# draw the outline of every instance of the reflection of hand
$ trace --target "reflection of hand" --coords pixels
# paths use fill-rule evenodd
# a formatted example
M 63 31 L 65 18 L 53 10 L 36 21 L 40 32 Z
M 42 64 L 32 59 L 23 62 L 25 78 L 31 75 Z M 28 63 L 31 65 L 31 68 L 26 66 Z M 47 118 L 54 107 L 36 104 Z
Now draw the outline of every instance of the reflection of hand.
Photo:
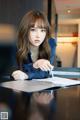
M 40 104 L 49 104 L 54 97 L 54 94 L 49 93 L 45 92 L 38 93 L 37 91 L 37 93 L 33 93 L 33 97 L 36 102 Z
M 39 68 L 43 71 L 49 71 L 53 69 L 53 67 L 48 60 L 44 59 L 40 59 L 36 61 L 33 65 L 34 68 Z
M 28 79 L 28 75 L 23 72 L 19 70 L 17 70 L 12 73 L 12 77 L 16 80 L 21 80 Z

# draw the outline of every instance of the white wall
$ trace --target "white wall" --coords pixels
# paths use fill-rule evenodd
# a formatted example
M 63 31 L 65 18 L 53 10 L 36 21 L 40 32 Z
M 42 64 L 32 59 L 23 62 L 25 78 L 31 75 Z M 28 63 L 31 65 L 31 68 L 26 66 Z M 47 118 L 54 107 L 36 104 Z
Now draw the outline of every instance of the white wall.
M 78 37 L 79 35 L 78 40 L 78 52 L 77 63 L 77 67 L 80 67 L 80 24 L 78 24 Z
M 62 62 L 62 67 L 73 67 L 73 65 L 76 61 L 77 57 L 76 55 L 77 51 L 76 52 L 77 47 L 76 49 L 77 44 L 71 42 L 71 44 L 69 40 L 69 42 L 65 41 L 66 42 L 60 42 L 60 40 L 57 44 L 57 48 L 56 53 L 61 60 Z M 63 41 L 63 40 L 62 39 L 62 41 Z M 76 58 L 75 59 L 75 57 L 76 57 Z

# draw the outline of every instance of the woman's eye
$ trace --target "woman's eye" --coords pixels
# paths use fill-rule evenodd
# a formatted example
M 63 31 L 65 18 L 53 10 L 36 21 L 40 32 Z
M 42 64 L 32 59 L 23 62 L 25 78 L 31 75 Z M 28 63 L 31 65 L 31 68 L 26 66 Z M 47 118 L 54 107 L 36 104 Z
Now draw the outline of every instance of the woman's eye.
M 31 28 L 30 31 L 35 31 L 35 28 Z
M 41 29 L 41 32 L 46 32 L 46 29 Z

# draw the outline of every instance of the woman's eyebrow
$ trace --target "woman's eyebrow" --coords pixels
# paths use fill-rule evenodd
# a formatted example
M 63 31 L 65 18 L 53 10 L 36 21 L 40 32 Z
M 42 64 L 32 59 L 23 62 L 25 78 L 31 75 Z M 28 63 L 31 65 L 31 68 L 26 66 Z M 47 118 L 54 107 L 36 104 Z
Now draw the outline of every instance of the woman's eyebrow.
M 30 27 L 33 28 L 42 29 L 46 29 L 46 27 L 37 26 L 39 27 L 32 26 L 34 27 Z

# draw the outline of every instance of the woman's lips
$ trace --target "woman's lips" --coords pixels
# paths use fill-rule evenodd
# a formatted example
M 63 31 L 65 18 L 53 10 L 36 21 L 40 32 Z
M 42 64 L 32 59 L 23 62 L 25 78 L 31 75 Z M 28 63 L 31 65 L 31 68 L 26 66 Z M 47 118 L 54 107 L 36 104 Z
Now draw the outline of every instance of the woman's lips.
M 35 42 L 40 42 L 40 40 L 35 40 Z

